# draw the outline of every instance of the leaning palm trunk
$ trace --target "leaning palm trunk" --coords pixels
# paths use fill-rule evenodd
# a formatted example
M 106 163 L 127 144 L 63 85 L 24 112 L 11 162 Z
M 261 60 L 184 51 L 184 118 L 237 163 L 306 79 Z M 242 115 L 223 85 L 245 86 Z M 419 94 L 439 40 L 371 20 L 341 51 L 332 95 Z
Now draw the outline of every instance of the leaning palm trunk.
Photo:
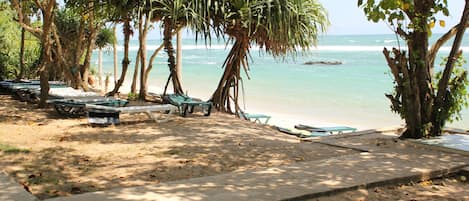
M 129 46 L 130 36 L 132 32 L 130 24 L 130 18 L 126 18 L 124 22 L 124 57 L 122 63 L 122 71 L 121 75 L 114 88 L 111 92 L 108 93 L 109 96 L 113 96 L 118 92 L 124 81 L 127 70 L 130 62 L 129 59 Z
M 164 44 L 161 44 L 153 53 L 150 58 L 149 61 L 148 65 L 146 69 L 145 75 L 143 79 L 144 79 L 145 83 L 148 83 L 148 80 L 149 74 L 151 71 L 153 67 L 153 63 L 160 50 L 164 48 Z M 147 86 L 148 86 L 148 84 L 144 85 Z M 148 91 L 148 89 L 145 90 Z
M 131 93 L 134 93 L 134 95 L 137 91 L 137 83 L 139 68 L 140 62 L 140 58 L 141 50 L 139 47 L 139 51 L 138 49 L 135 61 L 135 65 L 133 75 L 131 87 Z
M 172 42 L 172 36 L 173 24 L 172 19 L 166 19 L 164 23 L 164 40 L 165 51 L 167 52 L 168 58 L 168 64 L 170 72 L 167 82 L 165 86 L 164 94 L 166 94 L 167 88 L 169 84 L 169 81 L 172 80 L 174 94 L 183 94 L 183 90 L 178 75 L 176 68 L 176 65 L 174 53 L 174 48 Z
M 249 42 L 247 37 L 245 38 L 243 37 L 237 40 L 236 40 L 224 63 L 225 70 L 221 80 L 220 81 L 217 88 L 213 94 L 211 100 L 215 108 L 222 112 L 233 113 L 238 114 L 239 112 L 238 95 L 239 97 L 239 81 L 241 78 L 240 72 L 242 66 L 247 66 L 248 62 L 247 56 L 249 52 Z M 234 107 L 234 111 L 232 107 L 232 103 Z
M 150 22 L 151 14 L 146 13 L 144 14 L 140 14 L 139 21 L 139 31 L 140 57 L 140 82 L 139 99 L 144 101 L 147 94 L 147 82 L 145 81 L 146 65 L 147 50 L 145 49 L 147 48 L 146 43 L 149 26 Z

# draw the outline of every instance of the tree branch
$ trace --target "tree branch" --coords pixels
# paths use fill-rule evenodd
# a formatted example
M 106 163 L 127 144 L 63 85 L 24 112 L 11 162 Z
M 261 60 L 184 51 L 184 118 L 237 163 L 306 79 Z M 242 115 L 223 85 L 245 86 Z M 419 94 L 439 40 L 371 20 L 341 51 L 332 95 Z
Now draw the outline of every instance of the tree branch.
M 14 5 L 13 6 L 18 13 L 18 19 L 17 21 L 22 28 L 29 32 L 36 37 L 40 39 L 43 33 L 41 28 L 35 28 L 28 24 L 24 22 L 24 16 L 22 8 L 18 0 L 13 0 L 10 2 Z
M 433 68 L 434 66 L 434 62 L 436 58 L 436 56 L 438 52 L 441 47 L 442 46 L 457 33 L 458 27 L 461 25 L 459 24 L 452 28 L 446 33 L 437 40 L 432 46 L 429 51 L 429 55 L 428 56 L 430 67 Z M 465 28 L 469 28 L 469 23 L 466 23 Z
M 438 90 L 436 100 L 436 108 L 439 109 L 443 103 L 445 94 L 447 93 L 447 89 L 449 81 L 450 78 L 454 68 L 454 64 L 460 55 L 459 51 L 460 52 L 459 48 L 460 48 L 466 27 L 465 26 L 469 20 L 469 3 L 467 0 L 465 6 L 461 19 L 461 21 L 459 24 L 453 45 L 446 64 L 442 77 L 439 82 L 438 85 Z

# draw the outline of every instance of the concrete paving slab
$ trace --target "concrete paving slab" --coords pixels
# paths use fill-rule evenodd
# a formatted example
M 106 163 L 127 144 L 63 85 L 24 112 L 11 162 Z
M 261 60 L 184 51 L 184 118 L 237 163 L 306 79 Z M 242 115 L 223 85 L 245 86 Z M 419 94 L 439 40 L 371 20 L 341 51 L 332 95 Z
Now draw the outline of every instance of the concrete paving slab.
M 257 200 L 286 200 L 300 198 L 311 198 L 327 194 L 360 187 L 369 187 L 388 183 L 406 183 L 410 181 L 421 180 L 443 175 L 458 171 L 462 168 L 469 166 L 469 157 L 462 155 L 407 146 L 403 146 L 398 151 L 388 152 L 367 152 L 322 160 L 297 163 L 286 166 L 231 173 L 213 176 L 163 183 L 155 185 L 115 189 L 107 191 L 89 193 L 67 197 L 62 197 L 48 200 L 52 201 L 105 201 L 114 200 L 121 201 L 140 200 L 144 201 L 151 200 L 186 200 L 190 201 L 197 200 L 222 200 L 226 201 Z
M 414 141 L 419 142 L 425 144 L 436 146 L 449 148 L 461 151 L 468 152 L 469 154 L 469 135 L 459 134 L 453 134 L 449 135 L 444 135 L 428 139 L 419 139 Z
M 17 183 L 10 177 L 5 173 L 2 171 L 0 171 L 0 200 L 3 201 L 36 201 L 37 199 L 31 194 L 24 189 L 21 185 Z

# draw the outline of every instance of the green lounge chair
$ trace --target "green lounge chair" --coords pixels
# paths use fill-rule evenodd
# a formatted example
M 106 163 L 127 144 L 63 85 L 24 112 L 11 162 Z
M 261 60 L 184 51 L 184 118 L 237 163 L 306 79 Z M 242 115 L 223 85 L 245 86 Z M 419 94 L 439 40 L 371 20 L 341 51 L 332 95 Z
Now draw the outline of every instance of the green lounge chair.
M 310 137 L 311 132 L 306 131 L 302 130 L 286 128 L 282 127 L 276 126 L 277 130 L 283 133 L 284 133 L 298 137 L 303 138 Z
M 296 129 L 305 130 L 312 132 L 319 133 L 327 133 L 332 134 L 336 133 L 337 134 L 341 134 L 345 132 L 354 132 L 358 129 L 352 127 L 342 126 L 323 127 L 315 127 L 307 125 L 299 124 L 294 126 Z
M 185 95 L 173 94 L 169 94 L 164 97 L 165 101 L 177 107 L 181 116 L 185 117 L 187 114 L 187 112 L 192 113 L 194 109 L 195 106 L 198 106 L 202 108 L 204 112 L 204 116 L 209 116 L 211 112 L 212 104 L 211 102 L 208 102 L 196 100 Z
M 272 116 L 261 114 L 253 114 L 245 113 L 241 111 L 240 113 L 241 117 L 247 120 L 252 121 L 256 123 L 263 124 L 267 124 L 271 117 Z M 265 121 L 262 121 L 263 120 Z
M 332 135 L 328 132 L 310 131 L 302 129 L 295 128 L 289 129 L 291 128 L 287 128 L 279 127 L 278 126 L 276 127 L 278 131 L 291 135 L 293 135 L 302 138 L 317 137 L 328 136 Z

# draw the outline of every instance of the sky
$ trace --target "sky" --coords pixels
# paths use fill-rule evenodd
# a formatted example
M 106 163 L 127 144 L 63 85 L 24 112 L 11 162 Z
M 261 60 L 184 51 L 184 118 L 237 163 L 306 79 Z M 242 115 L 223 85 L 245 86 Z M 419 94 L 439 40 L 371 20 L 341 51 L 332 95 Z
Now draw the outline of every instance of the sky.
M 327 33 L 329 35 L 346 35 L 369 34 L 392 34 L 392 32 L 385 23 L 375 23 L 368 21 L 362 9 L 357 6 L 358 0 L 319 0 L 327 11 L 328 11 L 331 24 Z M 447 17 L 443 16 L 438 16 L 445 21 L 448 26 L 454 26 L 459 22 L 465 2 L 464 0 L 448 0 L 448 4 L 451 16 Z M 440 33 L 445 32 L 451 27 L 441 28 L 435 25 L 434 33 Z
M 352 35 L 375 34 L 393 34 L 392 30 L 388 26 L 387 24 L 383 22 L 375 23 L 368 21 L 362 9 L 357 6 L 357 0 L 318 0 L 328 12 L 331 24 L 325 35 Z M 442 16 L 438 16 L 438 19 L 445 20 L 447 27 L 442 28 L 436 25 L 432 33 L 444 33 L 459 22 L 464 6 L 464 0 L 448 0 L 448 4 L 450 12 L 450 17 Z M 161 39 L 161 31 L 157 28 L 152 31 L 148 34 L 149 39 Z M 184 32 L 184 38 L 194 37 L 190 33 Z M 124 38 L 120 30 L 118 33 L 118 38 Z M 139 34 L 135 31 L 133 39 L 137 39 Z

